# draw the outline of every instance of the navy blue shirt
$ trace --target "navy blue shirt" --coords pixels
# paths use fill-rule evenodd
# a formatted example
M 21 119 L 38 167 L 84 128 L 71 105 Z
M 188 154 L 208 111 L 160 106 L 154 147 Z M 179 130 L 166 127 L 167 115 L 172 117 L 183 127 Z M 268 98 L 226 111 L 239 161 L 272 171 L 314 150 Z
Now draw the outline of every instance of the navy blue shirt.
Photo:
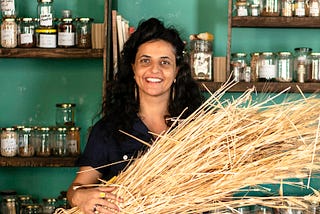
M 80 157 L 78 163 L 79 166 L 90 166 L 94 168 L 109 165 L 109 166 L 96 169 L 103 174 L 102 179 L 108 180 L 114 176 L 118 175 L 128 164 L 133 161 L 129 159 L 135 158 L 138 154 L 138 153 L 146 150 L 147 146 L 131 137 L 125 137 L 123 141 L 118 141 L 114 136 L 109 133 L 113 130 L 111 121 L 99 120 L 93 127 L 90 133 L 85 149 L 83 153 Z M 142 121 L 137 117 L 134 122 L 132 130 L 128 134 L 132 135 L 150 144 L 153 136 L 149 133 L 148 134 L 148 129 Z

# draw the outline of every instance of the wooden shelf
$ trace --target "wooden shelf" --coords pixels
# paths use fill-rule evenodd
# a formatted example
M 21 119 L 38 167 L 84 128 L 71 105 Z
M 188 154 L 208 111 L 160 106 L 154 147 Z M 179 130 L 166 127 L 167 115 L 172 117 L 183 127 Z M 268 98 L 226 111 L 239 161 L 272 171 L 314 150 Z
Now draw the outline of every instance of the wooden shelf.
M 255 87 L 257 92 L 273 93 L 277 93 L 283 91 L 288 88 L 290 88 L 287 92 L 294 93 L 300 93 L 299 89 L 297 88 L 299 87 L 303 93 L 315 93 L 320 91 L 320 83 L 293 83 L 295 82 L 290 83 L 268 82 L 255 82 L 249 83 L 243 82 L 239 82 L 229 90 L 227 91 L 230 92 L 243 92 L 250 88 Z M 202 83 L 211 91 L 215 91 L 221 87 L 223 83 L 221 82 L 200 82 Z M 202 89 L 204 91 L 206 90 L 203 86 Z
M 320 17 L 283 17 L 279 16 L 275 17 L 264 17 L 240 16 L 242 17 L 234 16 L 236 17 L 232 17 L 232 22 L 231 26 L 234 27 L 247 27 L 274 28 L 320 28 Z
M 50 49 L 46 48 L 15 48 L 11 49 L 7 48 L 0 48 L 0 58 L 102 58 L 103 56 L 103 50 L 101 49 L 90 49 L 70 48 L 54 48 Z
M 74 167 L 78 157 L 0 157 L 0 166 L 3 167 Z

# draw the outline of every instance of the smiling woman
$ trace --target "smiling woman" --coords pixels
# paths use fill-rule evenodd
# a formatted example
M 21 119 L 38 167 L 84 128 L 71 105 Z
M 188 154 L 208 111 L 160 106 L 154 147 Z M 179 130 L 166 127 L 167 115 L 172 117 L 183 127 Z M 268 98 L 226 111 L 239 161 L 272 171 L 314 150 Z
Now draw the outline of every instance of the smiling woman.
M 114 81 L 110 83 L 106 89 L 106 98 L 103 111 L 105 116 L 93 127 L 84 152 L 79 161 L 80 171 L 73 182 L 68 191 L 68 198 L 73 206 L 77 206 L 85 213 L 97 212 L 104 213 L 112 213 L 118 210 L 116 203 L 124 201 L 112 193 L 115 189 L 111 187 L 87 188 L 72 188 L 76 186 L 97 183 L 99 178 L 107 180 L 117 175 L 127 167 L 128 163 L 140 154 L 144 152 L 157 136 L 168 130 L 172 123 L 170 118 L 176 117 L 185 118 L 195 111 L 202 103 L 203 99 L 197 82 L 192 78 L 190 65 L 183 60 L 184 44 L 176 30 L 172 27 L 166 28 L 162 22 L 154 17 L 141 23 L 125 44 L 121 56 L 119 68 Z M 105 193 L 103 198 L 100 197 L 101 192 Z M 136 138 L 129 137 L 124 132 Z M 142 143 L 137 139 L 141 140 L 148 143 Z

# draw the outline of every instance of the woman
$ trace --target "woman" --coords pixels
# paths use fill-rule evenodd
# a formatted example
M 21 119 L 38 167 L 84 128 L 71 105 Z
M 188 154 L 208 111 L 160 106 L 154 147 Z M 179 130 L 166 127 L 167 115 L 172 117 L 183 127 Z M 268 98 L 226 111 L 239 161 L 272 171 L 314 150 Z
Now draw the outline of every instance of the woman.
M 127 133 L 149 143 L 158 135 L 168 130 L 171 124 L 169 119 L 175 117 L 185 118 L 200 106 L 203 100 L 198 84 L 191 76 L 190 65 L 184 61 L 183 52 L 185 46 L 178 33 L 174 28 L 166 28 L 159 19 L 152 18 L 141 23 L 125 44 L 121 56 L 119 70 L 114 81 L 107 89 L 107 97 L 104 107 L 104 117 L 94 125 L 84 152 L 79 160 L 80 170 L 68 191 L 68 199 L 72 206 L 78 206 L 84 213 L 114 213 L 120 210 L 116 204 L 124 201 L 112 193 L 114 187 L 82 188 L 74 188 L 81 185 L 98 183 L 98 178 L 107 180 L 119 174 L 138 153 L 147 150 L 146 146 L 124 133 Z

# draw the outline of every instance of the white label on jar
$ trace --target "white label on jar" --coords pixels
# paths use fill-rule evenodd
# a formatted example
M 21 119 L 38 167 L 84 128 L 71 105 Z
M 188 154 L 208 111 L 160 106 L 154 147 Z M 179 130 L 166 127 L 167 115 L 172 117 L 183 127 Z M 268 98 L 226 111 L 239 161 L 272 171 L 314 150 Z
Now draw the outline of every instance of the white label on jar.
M 305 16 L 305 6 L 304 2 L 298 2 L 297 4 L 296 2 L 295 15 L 298 16 Z
M 69 140 L 68 143 L 68 147 L 70 152 L 73 153 L 77 153 L 78 152 L 77 145 L 77 140 Z
M 1 139 L 1 154 L 4 156 L 15 156 L 17 153 L 17 145 L 18 147 L 16 140 L 17 139 L 12 138 L 8 138 L 6 139 Z
M 1 0 L 1 9 L 3 12 L 14 11 L 15 9 L 15 4 L 14 0 Z
M 53 17 L 52 13 L 41 13 L 40 16 L 40 26 L 52 26 L 53 24 Z
M 20 34 L 20 38 L 21 44 L 26 44 L 33 43 L 33 34 Z
M 212 72 L 211 74 L 212 68 L 212 55 L 207 53 L 195 53 L 193 57 L 194 57 L 193 68 L 194 68 L 194 72 L 196 76 L 196 79 L 207 80 L 212 80 Z
M 243 7 L 239 7 L 237 10 L 238 13 L 236 14 L 239 16 L 247 16 L 248 14 L 247 8 Z
M 310 6 L 310 16 L 319 16 L 319 3 L 317 2 L 312 2 Z
M 54 34 L 55 35 L 45 34 L 40 34 L 39 37 L 40 42 L 39 43 L 39 47 L 46 48 L 56 48 L 56 35 Z
M 14 31 L 15 33 L 14 29 L 3 29 L 1 33 L 1 39 L 2 41 L 11 42 L 13 43 L 14 39 L 14 34 L 15 36 Z
M 259 71 L 259 78 L 271 79 L 276 77 L 276 65 L 262 65 L 264 66 L 260 66 Z
M 68 32 L 59 32 L 58 35 L 58 45 L 65 46 L 74 46 L 75 44 L 75 33 L 71 32 L 72 33 Z

